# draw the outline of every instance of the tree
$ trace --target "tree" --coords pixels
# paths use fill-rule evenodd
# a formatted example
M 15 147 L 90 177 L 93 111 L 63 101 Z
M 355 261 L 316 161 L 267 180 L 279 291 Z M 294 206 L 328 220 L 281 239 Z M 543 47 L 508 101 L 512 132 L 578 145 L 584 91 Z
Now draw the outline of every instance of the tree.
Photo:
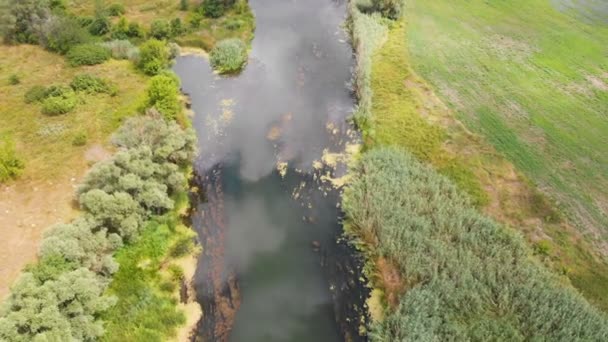
M 154 20 L 151 25 L 149 35 L 154 38 L 159 40 L 166 39 L 171 37 L 171 28 L 168 22 L 164 20 Z
M 153 77 L 150 82 L 147 91 L 147 107 L 156 109 L 168 119 L 175 119 L 182 110 L 182 106 L 178 97 L 179 91 L 179 83 L 175 77 L 172 77 L 165 74 L 161 74 Z
M 140 58 L 137 67 L 145 73 L 149 75 L 157 75 L 169 66 L 169 51 L 166 43 L 156 39 L 150 39 L 140 46 Z

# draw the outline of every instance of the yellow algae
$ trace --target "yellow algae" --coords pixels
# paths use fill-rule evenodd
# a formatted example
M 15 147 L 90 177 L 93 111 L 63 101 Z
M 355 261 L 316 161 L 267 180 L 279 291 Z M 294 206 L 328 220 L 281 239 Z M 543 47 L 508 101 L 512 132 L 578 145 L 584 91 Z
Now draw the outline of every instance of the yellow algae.
M 288 170 L 288 163 L 286 162 L 279 162 L 281 161 L 277 162 L 277 169 L 282 178 L 285 178 L 286 175 Z

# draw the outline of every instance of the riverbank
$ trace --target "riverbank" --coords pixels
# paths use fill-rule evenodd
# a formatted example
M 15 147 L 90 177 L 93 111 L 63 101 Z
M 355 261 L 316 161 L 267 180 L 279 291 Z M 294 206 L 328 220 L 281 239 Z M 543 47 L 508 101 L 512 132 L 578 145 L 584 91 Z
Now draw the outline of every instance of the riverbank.
M 407 334 L 406 319 L 412 319 L 410 323 L 420 318 L 412 310 L 431 310 L 434 305 L 410 302 L 404 305 L 436 280 L 433 276 L 421 276 L 414 261 L 423 258 L 430 264 L 444 265 L 440 253 L 426 256 L 412 246 L 404 245 L 399 242 L 402 236 L 415 234 L 408 222 L 396 223 L 403 213 L 413 216 L 419 215 L 421 225 L 428 220 L 442 220 L 441 213 L 430 210 L 434 207 L 436 182 L 442 178 L 433 173 L 419 179 L 408 179 L 411 168 L 417 168 L 419 161 L 432 166 L 458 186 L 456 197 L 471 201 L 474 205 L 499 221 L 524 232 L 533 244 L 537 242 L 533 235 L 540 227 L 573 233 L 573 229 L 557 215 L 552 203 L 541 194 L 509 163 L 481 138 L 469 132 L 433 92 L 432 88 L 416 75 L 409 63 L 406 31 L 408 26 L 402 21 L 389 21 L 367 9 L 362 14 L 356 1 L 350 1 L 350 26 L 353 44 L 357 53 L 356 90 L 359 100 L 359 108 L 354 119 L 363 131 L 365 139 L 364 154 L 355 160 L 352 182 L 345 195 L 344 206 L 347 215 L 346 224 L 355 243 L 368 258 L 366 273 L 374 288 L 368 306 L 375 322 L 372 326 L 372 338 L 392 340 L 421 335 L 438 336 L 432 327 Z M 391 204 L 392 195 L 381 191 L 385 185 L 411 194 L 416 193 L 401 187 L 428 188 L 428 196 L 420 194 L 411 205 L 398 206 L 410 200 L 397 199 Z M 571 296 L 566 279 L 552 276 L 546 285 L 562 300 Z M 596 323 L 604 319 L 576 295 L 574 300 L 581 308 L 582 315 L 591 315 Z M 464 319 L 464 335 L 469 334 L 467 324 L 477 324 L 475 319 L 469 320 L 467 313 L 456 310 L 453 314 Z M 441 288 L 434 288 L 438 299 L 450 292 L 455 296 L 465 296 L 471 283 L 459 292 L 453 293 Z M 444 245 L 447 254 L 452 248 L 477 253 L 484 259 L 486 251 L 473 252 L 477 247 Z M 431 232 L 420 232 L 420 237 L 431 243 L 442 245 L 446 242 L 433 236 Z M 414 214 L 418 205 L 429 206 L 428 214 Z M 515 253 L 523 246 L 520 241 L 507 247 Z M 415 155 L 404 161 L 400 151 L 406 151 Z M 545 259 L 545 263 L 561 272 L 560 267 Z M 385 146 L 397 147 L 397 152 L 386 152 Z M 585 293 L 592 300 L 602 299 L 592 293 Z M 498 230 L 501 234 L 512 229 L 501 226 Z M 523 329 L 508 322 L 503 322 L 516 330 Z M 389 174 L 391 169 L 398 170 L 399 176 Z M 479 293 L 478 301 L 485 303 L 486 299 Z M 526 313 L 514 311 L 511 314 L 527 316 Z M 552 317 L 557 313 L 544 313 L 543 317 Z M 385 170 L 374 165 L 386 163 Z M 373 165 L 365 161 L 375 157 Z M 484 336 L 491 336 L 491 332 L 485 331 Z M 525 247 L 525 254 L 532 253 Z M 535 248 L 537 257 L 541 253 Z

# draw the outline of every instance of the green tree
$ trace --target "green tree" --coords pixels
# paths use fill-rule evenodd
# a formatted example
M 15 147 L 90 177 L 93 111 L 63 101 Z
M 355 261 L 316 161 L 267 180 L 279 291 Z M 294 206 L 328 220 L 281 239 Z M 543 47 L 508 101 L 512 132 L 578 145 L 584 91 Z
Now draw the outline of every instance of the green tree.
M 140 56 L 139 61 L 136 66 L 145 73 L 149 75 L 157 75 L 169 66 L 169 51 L 166 43 L 156 39 L 150 39 L 140 46 Z
M 5 1 L 0 7 L 3 12 L 0 16 L 0 28 L 2 28 L 5 41 L 12 43 L 24 43 L 37 44 L 42 34 L 43 25 L 51 16 L 51 10 L 48 0 L 4 0 Z
M 182 107 L 179 98 L 179 83 L 176 77 L 164 74 L 163 74 L 152 77 L 147 90 L 147 107 L 154 108 L 164 115 L 168 119 L 174 119 L 181 113 Z

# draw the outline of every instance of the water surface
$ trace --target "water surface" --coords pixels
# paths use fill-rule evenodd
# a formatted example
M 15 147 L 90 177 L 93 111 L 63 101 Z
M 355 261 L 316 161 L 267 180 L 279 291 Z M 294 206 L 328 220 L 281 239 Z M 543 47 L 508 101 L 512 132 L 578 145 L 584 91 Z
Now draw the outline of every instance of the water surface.
M 342 341 L 342 332 L 336 323 L 333 297 L 337 290 L 322 267 L 335 249 L 339 232 L 339 194 L 322 175 L 341 176 L 345 171 L 339 155 L 355 138 L 346 119 L 353 111 L 353 100 L 348 85 L 351 78 L 352 52 L 341 26 L 345 17 L 345 1 L 319 0 L 250 0 L 257 26 L 249 63 L 243 73 L 234 77 L 220 77 L 213 74 L 206 60 L 196 56 L 179 57 L 174 69 L 182 80 L 183 90 L 190 95 L 195 116 L 193 120 L 200 142 L 200 154 L 195 166 L 204 200 L 199 204 L 192 220 L 200 234 L 204 250 L 197 271 L 197 291 L 206 315 L 199 328 L 201 340 L 260 341 Z

